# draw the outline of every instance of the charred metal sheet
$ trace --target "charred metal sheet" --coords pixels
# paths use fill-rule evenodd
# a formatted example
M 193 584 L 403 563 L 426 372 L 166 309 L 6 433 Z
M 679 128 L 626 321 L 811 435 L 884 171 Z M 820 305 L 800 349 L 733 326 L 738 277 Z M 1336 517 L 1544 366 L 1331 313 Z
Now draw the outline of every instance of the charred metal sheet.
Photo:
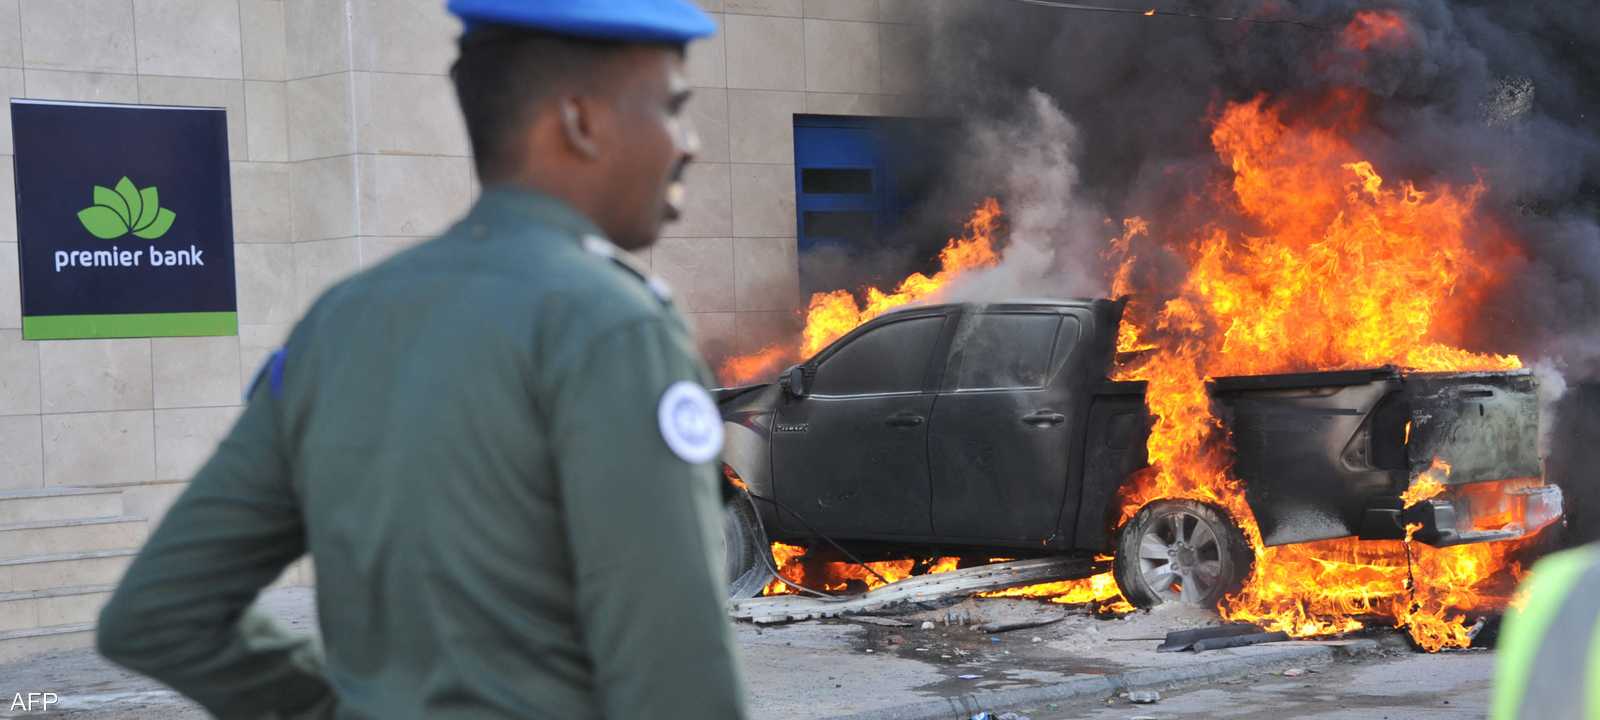
M 1255 625 L 1247 623 L 1234 623 L 1189 630 L 1173 631 L 1168 633 L 1164 642 L 1156 648 L 1158 652 L 1174 652 L 1190 649 L 1197 641 L 1260 633 L 1262 629 Z
M 1538 451 L 1539 416 L 1536 379 L 1528 372 L 1492 373 L 1416 374 L 1405 377 L 1404 386 L 1411 408 L 1412 425 L 1408 445 L 1408 453 L 1413 476 L 1427 470 L 1435 458 L 1442 459 L 1452 467 L 1445 484 L 1458 485 L 1493 480 L 1541 476 L 1541 466 Z
M 1024 629 L 1043 627 L 1059 623 L 1066 619 L 1069 615 L 1064 614 L 1056 617 L 1047 619 L 1004 623 L 990 623 L 975 625 L 971 628 L 977 632 L 993 634 Z
M 1219 638 L 1213 638 L 1200 640 L 1194 643 L 1191 649 L 1195 652 L 1203 652 L 1211 650 L 1240 647 L 1273 642 L 1280 642 L 1289 640 L 1289 636 L 1284 632 L 1263 632 Z
M 1098 567 L 1092 560 L 1075 558 L 1039 558 L 993 564 L 912 578 L 889 584 L 864 594 L 847 599 L 806 597 L 794 595 L 753 598 L 732 603 L 730 610 L 731 617 L 764 624 L 861 614 L 908 603 L 926 602 L 1019 586 L 1086 576 Z

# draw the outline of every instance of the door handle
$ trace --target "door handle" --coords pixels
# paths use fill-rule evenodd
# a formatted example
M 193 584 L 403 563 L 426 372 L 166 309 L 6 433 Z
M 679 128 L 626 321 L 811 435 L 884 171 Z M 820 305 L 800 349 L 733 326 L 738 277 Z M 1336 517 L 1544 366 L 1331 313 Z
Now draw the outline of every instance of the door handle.
M 886 418 L 886 424 L 893 427 L 914 427 L 919 426 L 925 422 L 925 418 L 923 416 L 906 413 L 900 413 Z
M 1060 413 L 1049 411 L 1038 411 L 1021 417 L 1021 422 L 1038 427 L 1052 426 L 1062 424 L 1066 419 L 1065 415 Z

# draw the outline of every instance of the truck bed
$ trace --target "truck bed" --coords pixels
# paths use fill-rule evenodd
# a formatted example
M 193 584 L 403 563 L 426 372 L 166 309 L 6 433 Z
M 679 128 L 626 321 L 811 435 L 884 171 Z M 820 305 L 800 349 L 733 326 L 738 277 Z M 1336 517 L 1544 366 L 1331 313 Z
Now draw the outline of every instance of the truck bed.
M 1530 372 L 1408 373 L 1390 367 L 1364 370 L 1217 378 L 1210 383 L 1215 412 L 1228 428 L 1235 461 L 1234 472 L 1245 484 L 1247 497 L 1268 546 L 1349 536 L 1377 539 L 1403 537 L 1407 521 L 1425 525 L 1418 538 L 1441 545 L 1485 539 L 1452 490 L 1471 484 L 1539 478 L 1537 381 Z M 1129 453 L 1129 439 L 1116 439 L 1115 418 L 1143 405 L 1144 383 L 1120 382 L 1104 384 L 1096 404 L 1109 433 L 1100 446 L 1099 471 L 1109 476 L 1143 465 L 1142 447 L 1148 432 L 1148 417 L 1141 414 L 1136 453 Z M 1446 498 L 1406 512 L 1399 499 L 1414 477 L 1429 469 L 1437 458 L 1449 464 Z M 1085 497 L 1086 504 L 1114 500 Z M 1440 518 L 1440 504 L 1449 506 Z

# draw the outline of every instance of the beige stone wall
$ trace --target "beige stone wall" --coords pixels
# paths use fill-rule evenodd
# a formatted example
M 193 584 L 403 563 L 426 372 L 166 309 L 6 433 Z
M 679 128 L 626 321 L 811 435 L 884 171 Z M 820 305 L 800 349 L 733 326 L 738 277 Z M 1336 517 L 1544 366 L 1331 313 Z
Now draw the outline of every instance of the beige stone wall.
M 289 240 L 284 20 L 284 0 L 0 0 L 0 96 L 20 98 L 223 107 L 227 112 L 234 198 L 251 198 L 235 204 L 241 322 L 289 321 L 275 304 L 287 282 L 272 251 Z M 236 417 L 248 364 L 238 337 L 27 342 L 21 340 L 12 159 L 13 144 L 7 111 L 0 120 L 0 275 L 0 491 L 73 486 L 122 487 L 127 514 L 158 517 Z
M 690 206 L 687 213 L 648 254 L 653 269 L 673 286 L 713 363 L 730 350 L 752 350 L 772 341 L 794 339 L 799 298 L 793 128 L 794 114 L 903 115 L 913 111 L 917 72 L 908 65 L 917 39 L 922 0 L 701 0 L 719 24 L 720 34 L 690 48 L 690 79 L 697 91 L 690 108 L 704 145 L 699 161 L 689 172 Z
M 460 25 L 443 11 L 444 0 L 0 0 L 0 97 L 215 106 L 228 110 L 241 334 L 226 338 L 23 342 L 21 336 L 9 112 L 0 113 L 0 492 L 68 486 L 123 487 L 128 514 L 158 517 L 236 418 L 244 384 L 317 295 L 331 283 L 440 231 L 467 209 L 477 193 L 467 142 L 447 74 Z M 696 94 L 690 109 L 704 141 L 703 154 L 688 176 L 692 192 L 687 216 L 642 258 L 673 286 L 714 361 L 731 347 L 752 347 L 791 331 L 798 306 L 792 119 L 795 113 L 871 115 L 907 113 L 916 90 L 908 64 L 919 0 L 705 0 L 722 33 L 691 48 L 689 65 Z

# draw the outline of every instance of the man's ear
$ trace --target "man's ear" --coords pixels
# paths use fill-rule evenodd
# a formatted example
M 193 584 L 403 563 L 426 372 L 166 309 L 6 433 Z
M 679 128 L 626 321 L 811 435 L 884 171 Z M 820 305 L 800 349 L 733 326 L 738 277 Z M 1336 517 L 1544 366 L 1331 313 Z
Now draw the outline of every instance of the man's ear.
M 596 129 L 591 107 L 577 98 L 568 97 L 560 100 L 559 111 L 563 135 L 570 148 L 584 158 L 592 160 L 598 159 L 600 152 L 594 133 Z

